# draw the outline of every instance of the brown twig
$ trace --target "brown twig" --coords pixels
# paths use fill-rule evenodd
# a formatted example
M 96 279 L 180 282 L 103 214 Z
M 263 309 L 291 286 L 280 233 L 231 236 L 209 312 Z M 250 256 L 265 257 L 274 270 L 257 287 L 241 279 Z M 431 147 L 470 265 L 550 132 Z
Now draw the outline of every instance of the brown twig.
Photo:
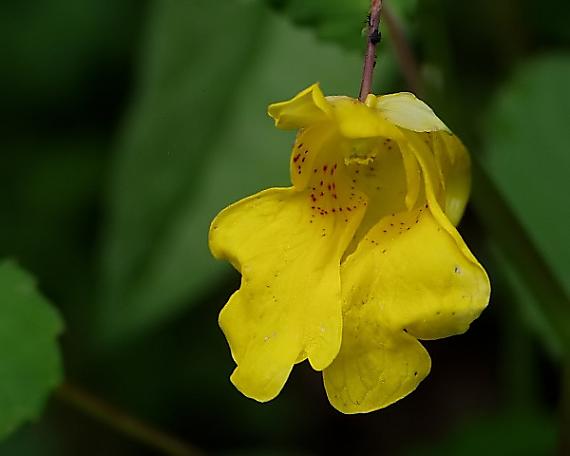
M 374 69 L 376 62 L 376 47 L 379 42 L 381 37 L 379 27 L 383 1 L 381 0 L 372 0 L 370 12 L 368 19 L 367 36 L 367 47 L 363 67 L 363 71 L 359 97 L 360 101 L 364 102 L 368 94 L 371 92 Z
M 197 456 L 203 454 L 188 444 L 136 418 L 77 387 L 65 383 L 56 390 L 56 397 L 71 406 L 81 411 L 92 418 L 113 428 L 127 435 L 131 438 L 165 454 L 173 456 Z

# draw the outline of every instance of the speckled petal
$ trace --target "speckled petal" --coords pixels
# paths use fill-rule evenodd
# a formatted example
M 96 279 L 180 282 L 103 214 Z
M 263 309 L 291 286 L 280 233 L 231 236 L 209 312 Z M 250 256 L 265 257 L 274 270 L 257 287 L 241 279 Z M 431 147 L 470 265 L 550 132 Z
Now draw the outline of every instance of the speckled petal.
M 458 233 L 453 236 L 443 229 L 426 205 L 413 210 L 394 214 L 381 220 L 361 241 L 356 250 L 344 262 L 341 269 L 342 292 L 356 302 L 368 302 L 375 306 L 386 326 L 394 331 L 406 330 L 409 334 L 422 339 L 435 339 L 465 332 L 473 320 L 478 317 L 487 304 L 489 296 L 488 280 L 480 265 L 471 261 L 458 246 L 458 241 L 466 248 Z
M 227 258 L 243 274 L 241 286 L 221 312 L 219 321 L 229 343 L 237 367 L 231 378 L 236 387 L 247 396 L 262 401 L 270 400 L 278 394 L 285 382 L 294 363 L 307 358 L 315 370 L 321 370 L 330 364 L 338 352 L 341 340 L 340 259 L 362 216 L 364 205 L 349 212 L 333 211 L 324 195 L 317 204 L 315 194 L 291 189 L 270 189 L 243 200 L 225 209 L 213 221 L 210 232 L 210 249 L 217 258 Z

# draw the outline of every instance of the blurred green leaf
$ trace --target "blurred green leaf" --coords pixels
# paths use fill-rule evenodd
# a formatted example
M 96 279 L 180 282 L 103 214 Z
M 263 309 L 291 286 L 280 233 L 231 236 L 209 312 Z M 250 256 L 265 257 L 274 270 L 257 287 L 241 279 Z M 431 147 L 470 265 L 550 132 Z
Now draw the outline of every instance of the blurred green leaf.
M 264 0 L 272 7 L 287 14 L 294 23 L 311 27 L 321 39 L 339 44 L 345 48 L 364 49 L 364 33 L 368 12 L 370 8 L 370 0 Z M 417 0 L 394 0 L 389 3 L 400 15 L 410 15 L 416 7 Z
M 354 95 L 359 87 L 361 58 L 315 40 L 311 33 L 298 30 L 257 3 L 226 1 L 214 4 L 204 0 L 192 2 L 158 2 L 153 16 L 142 69 L 142 84 L 120 144 L 109 200 L 111 209 L 103 267 L 104 276 L 99 330 L 107 339 L 120 338 L 155 324 L 179 311 L 185 303 L 197 302 L 229 267 L 212 259 L 207 249 L 207 233 L 210 221 L 220 209 L 242 197 L 269 186 L 288 185 L 288 156 L 294 136 L 274 129 L 266 113 L 268 103 L 288 98 L 319 79 L 326 93 Z M 233 30 L 232 36 L 219 32 Z
M 286 14 L 297 24 L 308 26 L 315 30 L 320 38 L 334 42 L 350 48 L 361 48 L 365 45 L 361 34 L 366 25 L 366 20 L 370 4 L 370 0 L 266 0 L 269 5 Z
M 570 155 L 568 151 L 567 125 L 570 118 L 570 56 L 553 56 L 532 60 L 521 68 L 501 91 L 492 110 L 486 136 L 486 154 L 484 158 L 485 167 L 549 263 L 554 273 L 570 295 L 570 244 L 568 240 L 568 225 L 570 221 L 570 206 L 568 202 L 568 171 L 570 167 Z
M 557 326 L 556 332 L 560 338 L 568 334 L 569 328 L 560 326 L 568 323 L 567 305 L 570 294 L 570 245 L 567 241 L 567 226 L 570 221 L 570 207 L 567 203 L 567 171 L 570 167 L 566 135 L 566 124 L 570 114 L 570 90 L 566 84 L 570 74 L 570 56 L 548 56 L 527 62 L 500 92 L 491 112 L 486 135 L 487 153 L 484 157 L 484 166 L 532 241 L 547 264 L 539 270 L 550 269 L 552 276 L 561 284 L 560 297 L 533 294 L 530 283 L 537 285 L 534 280 L 516 278 L 510 273 L 512 285 L 519 295 L 526 292 L 526 298 L 518 297 L 527 315 L 533 315 L 529 310 L 530 303 L 547 317 L 527 319 L 538 333 L 544 335 L 549 330 L 541 322 L 549 321 L 549 326 Z M 556 349 L 551 337 L 543 337 L 547 345 Z M 536 256 L 536 262 L 543 261 Z
M 62 456 L 65 445 L 62 441 L 61 436 L 54 432 L 53 426 L 51 428 L 45 419 L 30 426 L 23 426 L 4 440 L 0 441 L 0 454 L 10 456 Z
M 136 24 L 137 12 L 140 8 L 140 2 L 133 0 L 112 1 L 88 0 L 73 2 L 66 0 L 3 1 L 0 12 L 0 39 L 2 43 L 2 58 L 0 62 L 0 95 L 4 107 L 8 106 L 29 118 L 49 106 L 53 112 L 68 104 L 75 104 L 79 97 L 90 94 L 93 85 L 97 83 L 93 74 L 101 64 L 120 62 L 128 52 Z
M 0 263 L 0 438 L 4 438 L 24 422 L 37 418 L 41 411 L 49 392 L 60 382 L 62 374 L 60 355 L 56 339 L 62 328 L 62 323 L 58 314 L 54 309 L 37 291 L 32 277 L 12 263 L 7 261 Z
M 497 242 L 492 242 L 490 246 L 490 250 L 499 268 L 502 275 L 502 279 L 508 284 L 511 297 L 513 301 L 516 305 L 521 319 L 526 328 L 530 328 L 540 339 L 549 355 L 554 359 L 561 359 L 564 350 L 563 343 L 558 337 L 557 333 L 553 329 L 546 315 L 538 304 L 536 299 L 521 275 L 518 272 L 501 247 Z M 508 316 L 508 323 L 512 329 L 513 324 L 511 317 L 518 318 L 510 310 L 506 309 Z M 499 274 L 494 273 L 494 282 L 497 282 Z M 506 307 L 502 302 L 501 307 Z M 520 360 L 511 360 L 515 362 Z

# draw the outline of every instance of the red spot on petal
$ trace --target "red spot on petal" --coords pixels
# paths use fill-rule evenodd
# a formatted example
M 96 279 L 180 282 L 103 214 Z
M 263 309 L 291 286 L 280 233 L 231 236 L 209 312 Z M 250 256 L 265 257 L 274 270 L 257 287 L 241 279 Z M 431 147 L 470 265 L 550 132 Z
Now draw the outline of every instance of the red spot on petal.
M 299 160 L 300 156 L 299 152 L 298 154 L 295 155 L 293 159 L 293 162 L 297 162 Z

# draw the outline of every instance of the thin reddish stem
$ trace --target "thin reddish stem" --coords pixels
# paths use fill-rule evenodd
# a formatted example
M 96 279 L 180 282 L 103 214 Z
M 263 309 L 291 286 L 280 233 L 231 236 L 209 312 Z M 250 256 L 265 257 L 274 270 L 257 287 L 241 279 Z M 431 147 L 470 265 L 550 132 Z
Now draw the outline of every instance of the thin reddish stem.
M 381 35 L 379 31 L 380 19 L 383 1 L 381 0 L 372 0 L 370 12 L 368 20 L 367 37 L 367 47 L 363 67 L 363 72 L 359 98 L 363 103 L 369 93 L 371 93 L 374 69 L 376 62 L 376 47 L 380 40 Z
M 196 456 L 203 455 L 200 451 L 175 437 L 148 424 L 77 387 L 67 383 L 60 386 L 56 391 L 56 396 L 62 401 L 100 422 L 105 424 L 139 442 L 153 448 L 161 453 L 174 456 Z

